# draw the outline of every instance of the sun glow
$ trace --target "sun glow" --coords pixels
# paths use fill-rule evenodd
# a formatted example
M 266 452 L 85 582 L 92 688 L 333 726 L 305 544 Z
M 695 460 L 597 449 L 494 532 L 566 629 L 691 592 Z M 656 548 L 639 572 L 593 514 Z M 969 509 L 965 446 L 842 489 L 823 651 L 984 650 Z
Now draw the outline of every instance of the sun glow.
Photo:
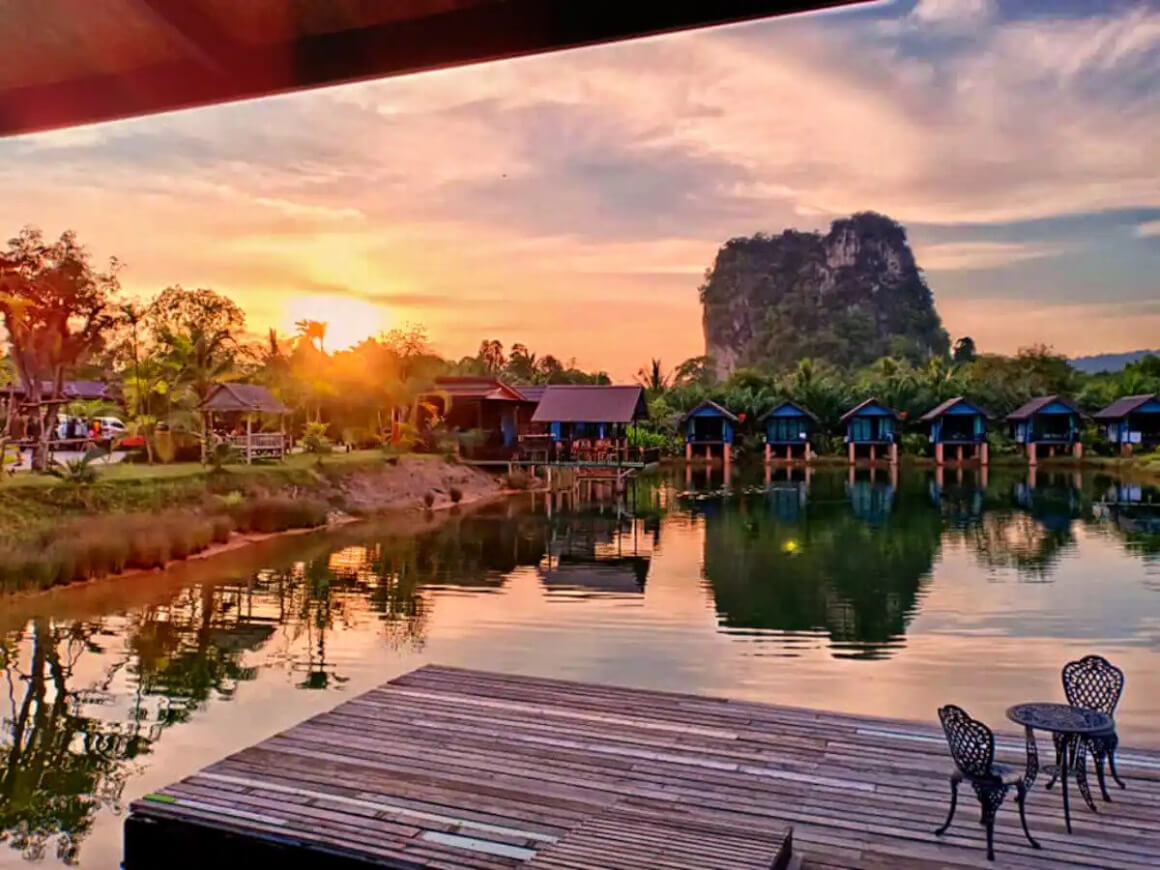
M 393 322 L 390 312 L 385 308 L 366 300 L 337 295 L 315 295 L 294 296 L 286 302 L 280 329 L 286 333 L 296 332 L 295 323 L 307 319 L 327 323 L 324 345 L 327 350 L 337 350 L 349 348 L 364 340 L 390 328 Z

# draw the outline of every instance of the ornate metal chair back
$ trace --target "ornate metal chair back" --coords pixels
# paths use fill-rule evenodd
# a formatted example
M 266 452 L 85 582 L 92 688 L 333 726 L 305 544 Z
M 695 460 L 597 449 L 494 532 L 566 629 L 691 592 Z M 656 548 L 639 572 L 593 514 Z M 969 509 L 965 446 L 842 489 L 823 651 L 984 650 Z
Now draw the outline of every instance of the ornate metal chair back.
M 954 705 L 948 705 L 939 709 L 939 716 L 953 760 L 962 774 L 970 779 L 986 779 L 994 776 L 992 769 L 995 751 L 995 740 L 993 732 L 986 724 L 974 719 L 961 708 Z
M 1113 715 L 1123 692 L 1125 681 L 1124 673 L 1102 656 L 1089 655 L 1079 660 L 1070 662 L 1062 668 L 1062 683 L 1069 704 Z

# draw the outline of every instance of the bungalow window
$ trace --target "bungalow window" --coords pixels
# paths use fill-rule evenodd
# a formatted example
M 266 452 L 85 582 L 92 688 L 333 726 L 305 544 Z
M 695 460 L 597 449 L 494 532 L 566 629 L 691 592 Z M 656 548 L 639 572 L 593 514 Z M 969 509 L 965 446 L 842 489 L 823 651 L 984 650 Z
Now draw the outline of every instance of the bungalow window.
M 769 421 L 768 435 L 771 442 L 790 442 L 804 440 L 805 430 L 805 422 L 800 418 L 774 418 Z

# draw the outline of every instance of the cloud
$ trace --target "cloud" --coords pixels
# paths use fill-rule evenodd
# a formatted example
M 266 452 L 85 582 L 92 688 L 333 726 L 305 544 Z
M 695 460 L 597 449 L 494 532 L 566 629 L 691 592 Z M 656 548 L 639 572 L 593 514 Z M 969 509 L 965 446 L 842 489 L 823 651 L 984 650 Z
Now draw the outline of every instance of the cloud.
M 1148 209 L 1160 209 L 1160 10 L 1139 3 L 1088 15 L 1037 13 L 1014 20 L 991 2 L 922 2 L 909 11 L 895 6 L 770 21 L 315 91 L 0 142 L 0 224 L 14 228 L 31 221 L 51 232 L 73 225 L 96 252 L 117 254 L 129 263 L 125 282 L 143 295 L 171 283 L 217 287 L 252 301 L 253 321 L 274 311 L 277 294 L 327 290 L 414 311 L 432 330 L 464 337 L 480 328 L 480 310 L 497 325 L 522 318 L 561 353 L 632 355 L 634 330 L 616 325 L 614 345 L 588 307 L 632 310 L 638 332 L 651 311 L 663 311 L 650 338 L 667 359 L 697 351 L 700 341 L 696 288 L 718 245 L 732 236 L 792 227 L 823 229 L 833 217 L 864 209 L 883 211 L 914 229 L 920 264 L 954 288 L 955 273 L 995 269 L 986 286 L 1022 285 L 1028 296 L 1061 294 L 1048 271 L 1062 255 L 1091 246 L 1045 226 L 1068 216 L 1136 211 L 1136 236 L 1160 235 Z M 1014 221 L 1045 223 L 1041 238 L 1015 235 Z M 1097 288 L 1111 302 L 1129 292 L 1112 279 Z M 976 317 L 958 304 L 943 316 L 956 332 L 953 316 Z
M 957 32 L 974 30 L 990 22 L 996 14 L 996 5 L 994 0 L 919 0 L 908 16 L 909 21 L 920 26 Z
M 916 259 L 920 266 L 926 271 L 962 271 L 995 268 L 1015 263 L 1053 256 L 1062 252 L 1063 248 L 1058 244 L 981 241 L 966 241 L 920 245 L 915 245 Z

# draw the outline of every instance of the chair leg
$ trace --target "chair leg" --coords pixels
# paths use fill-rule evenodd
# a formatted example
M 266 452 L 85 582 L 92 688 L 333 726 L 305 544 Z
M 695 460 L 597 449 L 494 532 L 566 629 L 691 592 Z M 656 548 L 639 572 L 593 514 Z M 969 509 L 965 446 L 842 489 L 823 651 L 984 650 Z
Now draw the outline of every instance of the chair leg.
M 1041 848 L 1040 844 L 1034 839 L 1029 830 L 1025 812 L 1025 807 L 1027 795 L 1026 789 L 1022 783 L 1016 784 L 1017 794 L 1016 800 L 1019 808 L 1020 820 L 1026 837 L 1033 848 L 1037 849 Z
M 1105 757 L 1103 753 L 1098 753 L 1095 757 L 1095 763 L 1097 779 L 1104 802 L 1112 802 L 1106 784 L 1104 766 L 1105 768 Z
M 987 841 L 987 859 L 994 862 L 994 814 L 990 814 L 985 821 Z
M 1121 789 L 1126 789 L 1126 785 L 1119 776 L 1116 768 L 1115 759 L 1115 747 L 1108 752 L 1108 765 L 1113 778 Z
M 955 815 L 957 804 L 957 792 L 960 781 L 959 776 L 952 776 L 950 780 L 951 792 L 951 802 L 947 818 L 944 824 L 934 832 L 936 836 L 940 836 L 944 834 L 951 824 Z

